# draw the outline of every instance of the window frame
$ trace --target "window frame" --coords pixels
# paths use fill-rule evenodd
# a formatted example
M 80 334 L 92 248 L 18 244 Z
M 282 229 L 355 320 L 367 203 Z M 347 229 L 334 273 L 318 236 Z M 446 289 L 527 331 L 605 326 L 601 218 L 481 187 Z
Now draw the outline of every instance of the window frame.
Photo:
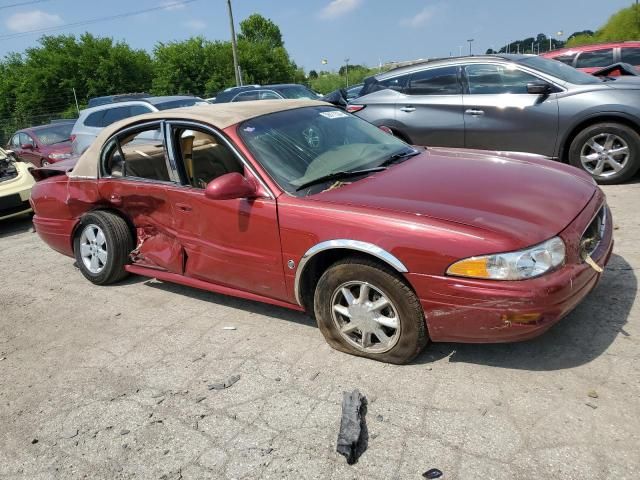
M 271 189 L 258 173 L 254 167 L 230 140 L 219 130 L 209 125 L 189 120 L 172 119 L 164 121 L 166 138 L 171 140 L 166 142 L 167 152 L 171 163 L 179 179 L 176 186 L 182 188 L 200 192 L 204 195 L 204 189 L 192 186 L 187 177 L 185 167 L 179 151 L 176 147 L 177 138 L 175 138 L 175 131 L 180 128 L 187 128 L 199 131 L 210 135 L 214 137 L 218 143 L 225 145 L 244 168 L 249 171 L 256 180 L 263 188 L 267 195 L 265 198 L 275 200 L 276 197 Z
M 163 185 L 179 185 L 180 181 L 175 167 L 175 163 L 170 160 L 170 155 L 167 141 L 166 120 L 156 120 L 130 126 L 116 132 L 103 143 L 99 157 L 99 161 L 98 178 L 122 181 L 130 181 Z M 106 173 L 106 167 L 107 155 L 111 152 L 113 143 L 124 160 L 125 157 L 120 144 L 120 138 L 124 136 L 142 132 L 148 130 L 156 130 L 160 130 L 163 141 L 165 153 L 165 162 L 170 180 L 168 181 L 132 176 L 115 176 Z
M 613 47 L 608 47 L 604 48 L 584 51 L 580 51 L 577 55 L 574 61 L 574 67 L 578 69 L 591 68 L 603 68 L 611 65 L 616 62 L 616 49 Z M 579 63 L 584 55 L 593 54 L 598 54 L 609 50 L 611 51 L 611 63 L 603 65 L 598 65 L 580 66 Z
M 640 46 L 626 46 L 622 45 L 624 46 L 619 47 L 619 53 L 618 57 L 620 62 L 628 63 L 634 66 L 636 66 L 640 65 L 640 63 L 636 64 L 634 64 L 624 60 L 623 56 L 625 52 L 625 50 L 638 50 L 640 53 Z
M 426 96 L 428 97 L 433 96 L 447 96 L 447 97 L 460 95 L 464 95 L 465 86 L 462 77 L 462 66 L 458 64 L 452 65 L 440 65 L 416 70 L 408 74 L 406 83 L 399 92 L 411 97 Z M 444 93 L 422 94 L 414 94 L 410 93 L 411 89 L 410 84 L 411 86 L 412 77 L 417 74 L 442 69 L 449 69 L 454 67 L 456 70 L 456 78 L 459 88 L 459 93 Z
M 462 68 L 463 95 L 467 96 L 480 95 L 484 96 L 489 95 L 532 95 L 527 93 L 505 93 L 483 94 L 478 94 L 470 93 L 469 82 L 467 71 L 467 67 L 478 65 L 489 65 L 499 67 L 504 67 L 509 65 L 513 65 L 515 69 L 532 76 L 553 86 L 555 90 L 551 93 L 554 94 L 566 91 L 566 88 L 558 84 L 556 80 L 551 80 L 552 77 L 548 75 L 543 75 L 536 71 L 516 63 L 484 62 L 465 63 Z

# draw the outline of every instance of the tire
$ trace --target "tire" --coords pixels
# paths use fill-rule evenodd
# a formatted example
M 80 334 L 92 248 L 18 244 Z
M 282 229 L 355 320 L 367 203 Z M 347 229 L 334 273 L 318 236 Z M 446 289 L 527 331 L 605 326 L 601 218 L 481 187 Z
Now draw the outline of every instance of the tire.
M 343 352 L 387 363 L 404 364 L 409 362 L 424 349 L 428 341 L 424 315 L 420 302 L 408 285 L 390 269 L 373 261 L 356 258 L 349 258 L 336 263 L 326 270 L 320 278 L 316 287 L 314 297 L 314 312 L 320 330 L 331 347 Z M 377 319 L 383 319 L 384 326 L 371 318 L 371 307 L 382 301 L 382 296 L 388 301 L 388 306 L 381 309 L 375 309 Z M 349 305 L 349 300 L 344 293 L 344 288 L 352 293 L 355 302 L 349 310 L 345 305 Z M 349 326 L 364 322 L 364 330 Z M 363 344 L 366 329 L 371 333 L 367 336 L 369 345 Z M 368 285 L 365 294 L 363 299 L 363 285 Z M 341 334 L 341 327 L 351 331 Z M 340 309 L 341 313 L 334 311 L 334 306 Z M 398 326 L 395 329 L 389 325 L 393 323 Z M 349 311 L 350 318 L 342 313 Z M 390 338 L 386 342 L 384 336 Z
M 74 239 L 74 252 L 77 264 L 85 277 L 93 283 L 99 285 L 107 285 L 118 281 L 129 275 L 124 266 L 129 262 L 129 253 L 134 249 L 134 241 L 128 225 L 124 219 L 112 213 L 104 211 L 93 211 L 83 216 L 77 229 L 77 233 Z M 100 231 L 102 235 L 102 242 L 100 238 Z
M 569 163 L 588 172 L 599 184 L 615 184 L 624 182 L 633 177 L 640 167 L 640 135 L 631 128 L 623 124 L 607 122 L 593 125 L 582 130 L 572 141 L 569 151 Z M 621 153 L 610 155 L 611 151 L 621 151 L 621 147 L 626 147 L 628 154 Z M 617 170 L 610 161 L 611 158 L 618 165 L 622 165 L 621 169 Z M 607 143 L 610 138 L 614 139 L 609 149 Z M 594 149 L 590 146 L 594 140 L 597 145 Z M 583 160 L 583 156 L 587 161 L 586 166 Z M 602 169 L 597 169 L 601 163 Z

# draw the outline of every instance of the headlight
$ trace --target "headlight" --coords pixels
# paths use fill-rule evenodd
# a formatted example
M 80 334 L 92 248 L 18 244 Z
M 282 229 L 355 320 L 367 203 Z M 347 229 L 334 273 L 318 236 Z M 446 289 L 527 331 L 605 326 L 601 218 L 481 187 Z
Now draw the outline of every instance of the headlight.
M 71 154 L 67 153 L 53 153 L 49 155 L 50 160 L 51 159 L 56 160 L 66 159 L 71 157 Z
M 565 245 L 561 238 L 555 237 L 547 241 L 535 246 L 520 251 L 467 258 L 452 264 L 447 271 L 447 275 L 496 280 L 522 280 L 537 277 L 561 265 L 565 259 Z

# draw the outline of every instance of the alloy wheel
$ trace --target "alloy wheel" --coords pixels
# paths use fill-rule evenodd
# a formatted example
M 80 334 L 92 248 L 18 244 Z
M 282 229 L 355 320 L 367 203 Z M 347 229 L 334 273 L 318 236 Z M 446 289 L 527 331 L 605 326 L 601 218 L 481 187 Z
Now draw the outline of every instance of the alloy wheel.
M 94 224 L 89 224 L 82 231 L 79 244 L 82 261 L 87 270 L 93 274 L 99 274 L 106 266 L 108 255 L 106 239 L 103 231 L 100 227 Z
M 358 349 L 368 353 L 383 353 L 388 351 L 396 345 L 400 336 L 400 322 L 397 310 L 390 298 L 380 289 L 366 282 L 358 281 L 350 281 L 339 286 L 333 293 L 331 301 L 331 310 L 332 318 L 340 334 L 345 340 Z
M 583 168 L 589 173 L 594 176 L 603 178 L 610 177 L 617 174 L 624 169 L 630 158 L 630 150 L 626 141 L 619 136 L 611 133 L 600 133 L 590 138 L 583 146 L 580 153 L 580 157 Z

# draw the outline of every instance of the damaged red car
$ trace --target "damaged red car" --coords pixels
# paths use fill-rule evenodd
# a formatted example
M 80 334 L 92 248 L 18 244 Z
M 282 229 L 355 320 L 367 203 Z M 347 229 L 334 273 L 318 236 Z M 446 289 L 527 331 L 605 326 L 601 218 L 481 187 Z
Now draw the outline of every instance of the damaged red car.
M 416 356 L 428 342 L 504 342 L 528 339 L 543 333 L 573 309 L 596 285 L 612 251 L 612 219 L 603 193 L 585 172 L 535 155 L 410 146 L 359 118 L 314 100 L 279 100 L 212 105 L 149 114 L 125 120 L 106 129 L 72 169 L 55 165 L 36 171 L 38 181 L 32 191 L 35 230 L 51 248 L 76 259 L 80 271 L 91 282 L 102 285 L 116 282 L 131 273 L 307 312 L 315 318 L 329 345 L 342 351 L 392 363 L 406 363 Z

